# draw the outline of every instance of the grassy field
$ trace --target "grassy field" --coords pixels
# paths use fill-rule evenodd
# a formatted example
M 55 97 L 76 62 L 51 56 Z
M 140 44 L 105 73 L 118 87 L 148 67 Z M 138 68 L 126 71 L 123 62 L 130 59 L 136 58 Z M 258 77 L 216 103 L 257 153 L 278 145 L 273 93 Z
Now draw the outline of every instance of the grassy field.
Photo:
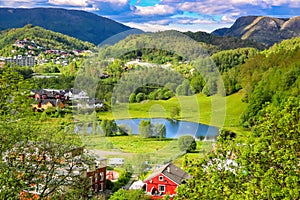
M 130 155 L 126 155 L 127 162 L 131 163 L 135 162 L 135 160 L 138 155 L 142 155 L 144 158 L 147 157 L 147 161 L 151 163 L 166 163 L 179 157 L 184 153 L 179 150 L 177 139 L 164 139 L 160 140 L 151 138 L 145 139 L 138 136 L 127 136 L 107 137 L 103 137 L 99 135 L 82 135 L 81 137 L 86 145 L 87 149 L 97 150 L 101 150 L 114 152 L 114 155 L 104 156 L 108 158 L 113 157 L 124 157 L 124 153 L 130 153 Z
M 247 104 L 242 101 L 243 93 L 241 92 L 225 97 L 216 96 L 208 97 L 200 94 L 192 96 L 179 97 L 175 97 L 165 101 L 144 101 L 140 103 L 124 104 L 117 104 L 112 107 L 112 112 L 101 112 L 96 115 L 100 119 L 115 119 L 138 118 L 171 118 L 171 113 L 175 106 L 181 109 L 180 116 L 175 117 L 178 118 L 176 119 L 196 122 L 216 126 L 220 128 L 225 127 L 239 133 L 247 133 L 239 125 L 240 116 L 246 108 Z M 130 156 L 126 156 L 127 163 L 136 163 L 140 159 L 146 159 L 151 163 L 165 163 L 171 161 L 180 167 L 185 155 L 185 157 L 192 159 L 198 159 L 202 157 L 212 149 L 212 142 L 197 142 L 197 150 L 193 153 L 188 153 L 184 155 L 178 148 L 177 140 L 167 139 L 160 141 L 156 139 L 143 139 L 138 136 L 128 136 L 106 137 L 102 137 L 98 135 L 85 135 L 82 139 L 89 149 L 95 149 L 120 152 L 120 158 L 122 153 L 130 153 Z M 106 156 L 109 158 L 118 156 L 118 154 L 114 154 L 113 156 Z M 142 158 L 138 157 L 142 154 Z
M 239 123 L 240 116 L 246 108 L 247 104 L 241 101 L 243 94 L 244 93 L 240 92 L 226 97 L 221 97 L 216 95 L 209 97 L 201 94 L 190 96 L 174 97 L 168 100 L 164 101 L 144 101 L 140 103 L 124 104 L 119 104 L 112 107 L 112 112 L 99 113 L 98 116 L 101 119 L 115 119 L 138 118 L 171 118 L 171 112 L 174 107 L 180 108 L 181 112 L 177 119 L 201 123 L 205 124 L 212 125 L 219 127 L 225 127 L 230 128 L 234 130 L 240 130 Z
M 185 157 L 181 156 L 185 154 L 179 150 L 178 143 L 177 139 L 166 139 L 160 140 L 151 138 L 147 139 L 140 138 L 139 136 L 127 136 L 107 137 L 103 137 L 99 135 L 82 135 L 82 139 L 85 143 L 88 149 L 109 151 L 114 152 L 114 154 L 104 156 L 107 158 L 117 157 L 121 157 L 125 158 L 126 162 L 133 165 L 140 159 L 145 159 L 151 164 L 161 164 L 166 163 L 171 161 L 180 167 L 184 158 Z M 210 142 L 197 141 L 197 149 L 192 153 L 188 153 L 184 156 L 193 159 L 198 159 L 205 156 L 212 148 L 212 143 Z M 130 153 L 125 155 L 124 153 Z

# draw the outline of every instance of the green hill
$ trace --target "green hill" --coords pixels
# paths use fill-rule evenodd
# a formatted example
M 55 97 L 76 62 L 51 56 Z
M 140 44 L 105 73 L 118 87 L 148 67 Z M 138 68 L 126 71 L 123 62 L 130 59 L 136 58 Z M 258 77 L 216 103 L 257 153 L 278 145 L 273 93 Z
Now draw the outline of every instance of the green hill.
M 243 40 L 237 37 L 225 36 L 224 37 L 199 31 L 200 32 L 186 32 L 184 33 L 196 41 L 204 43 L 208 45 L 212 45 L 217 47 L 221 50 L 226 50 L 239 48 L 252 47 L 261 50 L 267 48 L 264 45 L 247 39 Z
M 119 42 L 113 46 L 108 48 L 104 53 L 110 53 L 112 57 L 118 57 L 132 51 L 144 49 L 157 49 L 159 50 L 173 52 L 178 55 L 184 58 L 196 58 L 200 55 L 207 55 L 211 53 L 219 50 L 220 49 L 216 46 L 197 41 L 190 37 L 178 31 L 171 30 L 169 31 L 165 31 L 152 33 L 148 33 L 137 35 L 131 35 Z
M 266 103 L 271 103 L 278 107 L 290 97 L 299 97 L 300 91 L 300 38 L 294 38 L 273 46 L 269 49 L 260 53 L 246 61 L 240 68 L 240 79 L 242 87 L 245 89 L 246 94 L 244 99 L 249 103 L 248 107 L 242 118 L 245 126 L 251 126 L 255 124 L 258 119 L 259 112 L 264 108 Z
M 34 42 L 45 49 L 71 50 L 82 50 L 91 49 L 95 47 L 92 43 L 82 41 L 72 37 L 64 35 L 63 34 L 44 29 L 40 27 L 33 27 L 32 25 L 28 25 L 22 28 L 13 29 L 2 31 L 0 33 L 0 55 L 5 56 L 10 56 L 13 48 L 13 44 L 18 40 L 22 40 L 26 38 L 30 40 L 34 40 Z

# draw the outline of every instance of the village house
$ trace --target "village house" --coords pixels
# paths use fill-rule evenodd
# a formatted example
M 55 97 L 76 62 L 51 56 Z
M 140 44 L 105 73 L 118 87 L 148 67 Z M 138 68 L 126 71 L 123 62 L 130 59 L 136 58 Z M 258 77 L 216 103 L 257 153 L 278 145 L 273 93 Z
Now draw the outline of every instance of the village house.
M 171 199 L 176 195 L 176 189 L 180 184 L 185 182 L 186 181 L 192 177 L 187 173 L 178 167 L 171 163 L 169 163 L 153 171 L 144 181 L 144 182 L 146 186 L 146 190 L 147 194 L 151 195 L 153 200 L 154 199 L 158 199 L 162 198 L 167 195 L 170 195 Z
M 36 100 L 36 103 L 32 105 L 33 110 L 38 111 L 42 111 L 49 108 L 53 107 L 57 108 L 61 108 L 61 109 L 65 108 L 65 106 L 67 102 L 67 98 L 64 91 L 51 89 L 42 89 L 38 90 L 33 90 L 32 92 L 32 96 L 30 96 Z
M 11 65 L 26 66 L 33 67 L 36 63 L 35 57 L 30 55 L 26 56 L 18 55 L 20 56 L 17 56 L 5 58 L 5 63 L 8 64 L 10 63 Z

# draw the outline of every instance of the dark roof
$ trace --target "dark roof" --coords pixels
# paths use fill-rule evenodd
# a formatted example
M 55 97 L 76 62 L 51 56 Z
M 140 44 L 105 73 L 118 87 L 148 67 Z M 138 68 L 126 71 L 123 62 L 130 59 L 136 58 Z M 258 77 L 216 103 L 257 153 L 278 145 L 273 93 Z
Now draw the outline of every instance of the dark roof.
M 192 176 L 187 173 L 180 168 L 171 163 L 169 163 L 155 170 L 146 178 L 144 182 L 145 182 L 152 179 L 160 174 L 162 174 L 164 175 L 173 181 L 178 184 L 180 184 L 185 180 L 192 178 Z
M 53 90 L 55 89 L 51 90 L 40 89 L 38 90 L 33 90 L 31 91 L 40 95 L 46 94 L 48 97 L 54 97 L 56 95 L 64 95 L 65 93 L 65 91 L 61 90 Z

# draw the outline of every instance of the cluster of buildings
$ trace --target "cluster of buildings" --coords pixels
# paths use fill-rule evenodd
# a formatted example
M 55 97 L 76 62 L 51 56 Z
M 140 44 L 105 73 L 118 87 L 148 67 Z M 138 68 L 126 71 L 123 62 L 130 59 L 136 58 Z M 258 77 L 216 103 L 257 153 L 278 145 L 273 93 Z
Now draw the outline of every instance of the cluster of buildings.
M 107 160 L 104 158 L 97 158 L 85 150 L 84 147 L 76 147 L 60 148 L 52 143 L 44 143 L 31 142 L 27 143 L 17 144 L 10 150 L 3 153 L 3 158 L 4 162 L 11 166 L 18 166 L 17 171 L 19 179 L 23 179 L 26 186 L 20 192 L 20 200 L 32 200 L 46 197 L 50 200 L 53 197 L 63 197 L 66 192 L 75 188 L 79 188 L 81 197 L 88 198 L 97 195 L 104 194 L 106 187 L 106 180 L 117 181 L 119 174 L 113 170 L 107 171 Z M 140 180 L 133 183 L 130 187 L 124 189 L 142 189 L 153 199 L 161 199 L 168 195 L 172 200 L 176 193 L 176 188 L 181 184 L 186 182 L 192 177 L 180 168 L 170 162 L 156 169 L 143 181 Z M 124 160 L 118 161 L 120 165 Z M 30 172 L 35 172 L 32 174 L 24 174 Z M 49 192 L 55 188 L 55 192 Z M 110 162 L 116 162 L 114 160 Z
M 37 64 L 41 65 L 48 63 L 52 63 L 60 65 L 65 66 L 69 64 L 69 58 L 73 57 L 73 61 L 76 57 L 85 56 L 93 53 L 89 50 L 72 50 L 68 51 L 52 49 L 47 49 L 44 47 L 39 45 L 33 40 L 28 39 L 27 37 L 22 40 L 16 40 L 13 46 L 17 49 L 13 49 L 11 53 L 14 54 L 18 54 L 18 48 L 26 52 L 21 55 L 17 55 L 10 57 L 0 57 L 0 67 L 4 66 L 4 64 L 8 64 L 22 66 L 27 66 L 32 67 Z
M 63 147 L 50 142 L 30 142 L 26 143 L 17 143 L 11 150 L 7 151 L 3 154 L 3 161 L 10 166 L 16 166 L 19 179 L 22 179 L 26 186 L 20 192 L 20 200 L 32 200 L 46 197 L 50 200 L 53 197 L 63 197 L 66 192 L 75 188 L 79 188 L 81 197 L 88 198 L 97 195 L 105 194 L 106 186 L 106 180 L 117 181 L 119 174 L 112 170 L 108 171 L 106 166 L 124 165 L 124 159 L 118 158 L 111 158 L 107 164 L 107 158 L 98 158 L 92 155 L 82 147 L 77 147 L 73 146 Z M 181 184 L 187 181 L 191 176 L 171 162 L 156 169 L 143 181 L 140 180 L 133 183 L 130 187 L 124 189 L 142 189 L 153 199 L 161 199 L 168 195 L 172 200 L 176 193 L 176 188 Z
M 16 66 L 14 65 L 21 66 L 26 66 L 33 67 L 36 63 L 35 57 L 31 55 L 26 56 L 18 55 L 19 56 L 9 57 L 5 57 L 7 58 L 0 57 L 0 66 L 3 67 L 5 65 L 10 64 L 12 66 Z
M 33 90 L 31 94 L 31 98 L 35 99 L 35 103 L 31 105 L 34 111 L 42 111 L 52 107 L 64 109 L 68 104 L 72 104 L 71 106 L 82 109 L 94 109 L 101 108 L 104 106 L 103 102 L 102 102 L 95 98 L 90 98 L 87 93 L 87 92 L 81 90 L 73 89 L 60 90 L 54 89 L 41 89 L 37 90 Z

